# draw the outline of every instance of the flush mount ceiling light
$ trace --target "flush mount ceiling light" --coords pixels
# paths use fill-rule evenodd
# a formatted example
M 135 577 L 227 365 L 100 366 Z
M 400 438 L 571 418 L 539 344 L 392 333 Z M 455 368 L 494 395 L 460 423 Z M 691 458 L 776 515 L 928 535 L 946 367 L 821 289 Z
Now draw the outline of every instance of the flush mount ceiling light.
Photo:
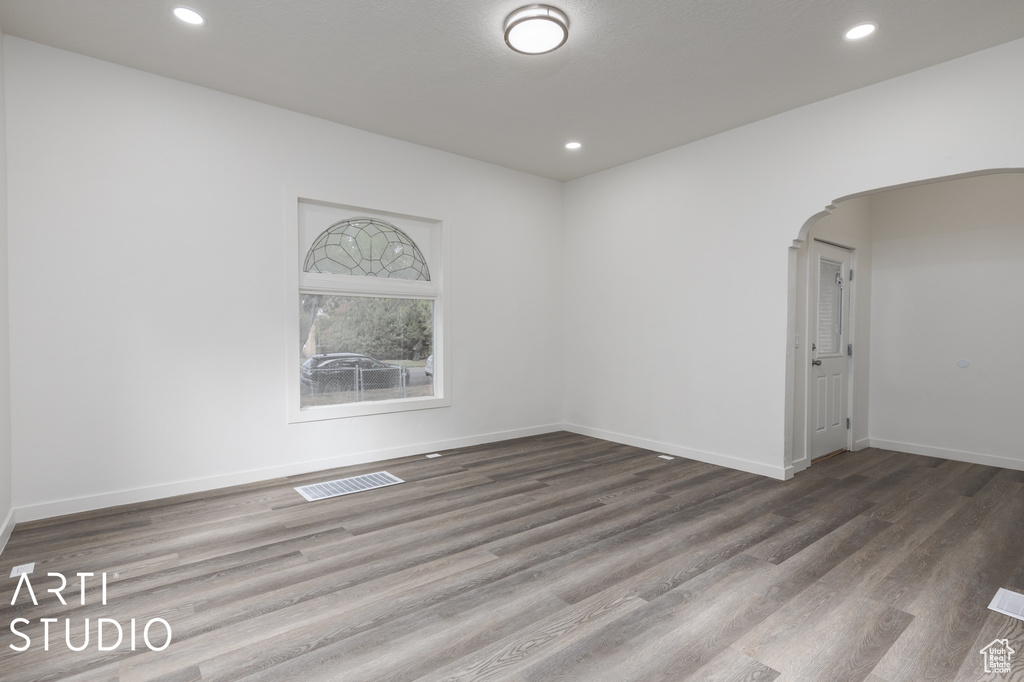
M 580 142 L 573 141 L 565 144 L 565 148 L 569 150 L 575 150 L 580 149 L 582 145 Z
M 204 18 L 197 12 L 191 9 L 184 7 L 177 7 L 173 10 L 173 14 L 180 20 L 186 23 L 194 25 L 201 25 L 205 23 Z
M 568 35 L 568 18 L 562 11 L 550 6 L 537 4 L 523 7 L 512 12 L 504 21 L 504 38 L 510 48 L 524 54 L 541 54 L 553 51 L 566 42 Z
M 875 32 L 878 28 L 878 24 L 873 22 L 859 24 L 848 30 L 845 34 L 845 38 L 848 40 L 859 40 L 868 36 Z

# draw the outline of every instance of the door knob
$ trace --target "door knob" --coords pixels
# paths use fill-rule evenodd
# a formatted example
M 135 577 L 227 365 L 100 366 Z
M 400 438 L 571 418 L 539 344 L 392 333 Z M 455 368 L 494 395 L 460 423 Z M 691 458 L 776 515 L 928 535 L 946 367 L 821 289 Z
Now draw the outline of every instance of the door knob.
M 818 359 L 814 359 L 811 364 L 814 366 L 820 366 L 822 363 L 822 361 Z

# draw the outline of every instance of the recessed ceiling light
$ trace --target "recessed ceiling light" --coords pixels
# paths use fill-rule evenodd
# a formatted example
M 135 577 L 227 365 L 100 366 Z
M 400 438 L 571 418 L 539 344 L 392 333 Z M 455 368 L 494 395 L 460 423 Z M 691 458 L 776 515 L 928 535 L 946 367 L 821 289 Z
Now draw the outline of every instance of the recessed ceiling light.
M 180 20 L 186 23 L 194 25 L 201 25 L 205 23 L 205 19 L 197 12 L 191 9 L 183 7 L 178 7 L 173 10 L 173 14 Z
M 566 150 L 567 149 L 572 150 L 580 149 L 582 145 L 581 144 L 580 142 L 577 142 L 573 141 L 575 142 L 570 142 L 565 145 Z
M 848 40 L 858 40 L 867 37 L 876 31 L 878 27 L 878 24 L 873 22 L 868 22 L 857 25 L 845 32 L 845 38 Z
M 509 47 L 518 52 L 526 54 L 541 54 L 553 51 L 566 42 L 568 34 L 568 18 L 562 11 L 550 6 L 537 4 L 522 7 L 509 14 L 504 23 L 504 38 Z

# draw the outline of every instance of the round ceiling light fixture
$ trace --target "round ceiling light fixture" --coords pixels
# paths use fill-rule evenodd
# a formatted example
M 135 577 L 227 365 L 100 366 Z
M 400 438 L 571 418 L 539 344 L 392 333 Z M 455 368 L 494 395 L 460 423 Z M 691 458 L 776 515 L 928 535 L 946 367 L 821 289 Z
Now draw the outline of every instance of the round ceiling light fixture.
M 844 35 L 847 40 L 860 40 L 874 33 L 878 29 L 878 24 L 873 22 L 867 22 L 855 26 L 847 31 Z
M 205 23 L 205 19 L 196 11 L 185 7 L 177 7 L 173 10 L 173 14 L 180 20 L 191 25 L 202 25 Z
M 565 148 L 569 150 L 577 150 L 582 147 L 581 143 L 576 141 L 572 141 L 565 144 Z
M 524 54 L 543 54 L 555 50 L 566 42 L 568 35 L 568 18 L 562 11 L 547 5 L 536 4 L 522 7 L 509 14 L 504 23 L 504 38 L 510 48 Z

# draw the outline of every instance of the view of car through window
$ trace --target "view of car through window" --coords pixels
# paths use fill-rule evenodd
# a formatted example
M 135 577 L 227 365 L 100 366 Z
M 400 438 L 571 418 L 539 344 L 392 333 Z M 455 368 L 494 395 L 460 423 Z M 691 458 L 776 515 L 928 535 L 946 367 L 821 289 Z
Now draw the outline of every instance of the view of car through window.
M 306 407 L 433 396 L 433 302 L 429 300 L 302 294 L 303 325 L 300 329 L 300 407 Z

